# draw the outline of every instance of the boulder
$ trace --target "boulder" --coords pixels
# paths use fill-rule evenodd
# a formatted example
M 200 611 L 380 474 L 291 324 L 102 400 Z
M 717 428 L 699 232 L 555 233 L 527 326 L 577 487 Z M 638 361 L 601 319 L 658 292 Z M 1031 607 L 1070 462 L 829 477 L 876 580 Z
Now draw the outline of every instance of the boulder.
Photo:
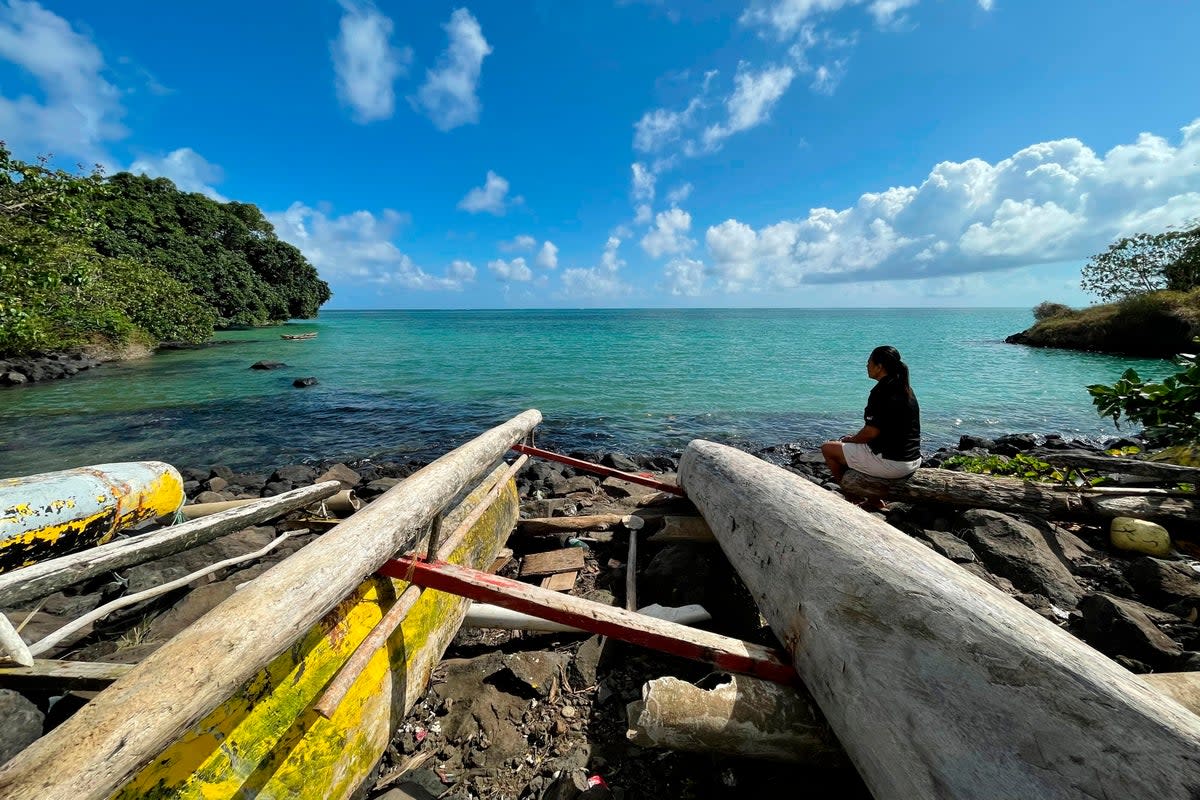
M 995 440 L 993 450 L 1000 447 L 1011 448 L 1017 452 L 1022 452 L 1030 450 L 1037 446 L 1037 439 L 1033 434 L 1027 433 L 1004 435 Z M 1004 453 L 1007 455 L 1011 455 L 1015 453 Z
M 1006 578 L 1022 591 L 1043 595 L 1066 610 L 1073 609 L 1084 592 L 1048 541 L 1048 534 L 1023 521 L 996 511 L 975 509 L 964 512 L 963 519 L 970 526 L 964 537 L 987 568 L 998 575 Z
M 990 450 L 996 443 L 992 440 L 984 437 L 967 434 L 961 436 L 958 446 L 958 450 L 963 451 L 977 449 Z
M 30 381 L 28 377 L 20 372 L 12 370 L 6 372 L 0 373 L 0 384 L 8 386 L 22 385 Z
M 229 482 L 233 482 L 235 474 L 233 470 L 227 466 L 218 464 L 210 467 L 209 473 L 209 477 L 220 477 Z
M 655 493 L 657 491 L 650 487 L 630 482 L 614 477 L 608 477 L 603 480 L 600 485 L 609 496 L 620 499 L 628 497 L 639 498 Z
M 935 551 L 957 563 L 969 563 L 976 560 L 976 555 L 969 545 L 953 534 L 934 530 L 920 531 L 920 538 L 929 544 Z
M 1127 517 L 1115 517 L 1110 524 L 1110 541 L 1114 547 L 1122 550 L 1141 553 L 1152 556 L 1168 556 L 1171 551 L 1171 540 L 1166 528 L 1153 522 Z
M 216 491 L 201 491 L 194 499 L 194 504 L 200 504 L 224 502 L 230 499 L 230 498 Z
M 261 360 L 251 365 L 250 369 L 255 370 L 273 370 L 285 368 L 289 365 L 282 362 L 266 360 Z
M 294 380 L 292 385 L 296 388 L 305 388 L 319 385 L 319 380 L 315 377 L 302 377 Z
M 1157 669 L 1170 669 L 1184 653 L 1183 648 L 1159 629 L 1150 617 L 1160 613 L 1144 605 L 1103 593 L 1095 593 L 1084 597 L 1078 606 L 1083 615 L 1083 638 L 1094 647 L 1110 656 L 1125 655 L 1143 662 Z
M 356 490 L 357 495 L 365 499 L 371 499 L 380 495 L 402 482 L 403 479 L 399 478 L 383 477 L 369 482 L 367 485 Z
M 231 484 L 226 479 L 219 476 L 215 476 L 204 482 L 203 487 L 204 490 L 210 492 L 220 492 L 226 489 Z
M 171 638 L 197 620 L 233 594 L 238 581 L 230 579 L 201 586 L 193 590 L 174 606 L 154 619 L 146 636 L 146 640 L 165 641 Z
M 602 464 L 621 471 L 628 472 L 637 472 L 640 468 L 636 462 L 628 456 L 624 454 L 616 452 L 605 453 L 601 460 Z
M 318 475 L 317 469 L 309 465 L 301 464 L 293 464 L 280 467 L 270 476 L 270 481 L 288 482 L 295 485 L 310 485 Z
M 583 492 L 596 493 L 599 489 L 599 483 L 593 478 L 585 475 L 581 475 L 566 479 L 564 486 L 564 494 L 569 494 L 575 492 Z
M 333 465 L 315 479 L 313 483 L 320 483 L 330 481 L 337 481 L 341 485 L 343 489 L 352 489 L 359 483 L 361 479 L 358 473 L 349 467 L 340 463 Z
M 1200 572 L 1187 563 L 1165 561 L 1147 556 L 1135 559 L 1125 570 L 1125 577 L 1138 593 L 1152 603 L 1163 605 L 1183 602 L 1195 605 L 1200 603 Z
M 681 606 L 695 603 L 704 604 L 707 586 L 713 569 L 713 552 L 711 548 L 688 543 L 677 543 L 664 546 L 652 559 L 640 576 L 639 603 L 656 602 L 666 606 Z
M 0 727 L 0 764 L 4 764 L 42 736 L 45 717 L 35 704 L 17 692 L 7 689 L 0 689 L 0 719 L 3 723 Z

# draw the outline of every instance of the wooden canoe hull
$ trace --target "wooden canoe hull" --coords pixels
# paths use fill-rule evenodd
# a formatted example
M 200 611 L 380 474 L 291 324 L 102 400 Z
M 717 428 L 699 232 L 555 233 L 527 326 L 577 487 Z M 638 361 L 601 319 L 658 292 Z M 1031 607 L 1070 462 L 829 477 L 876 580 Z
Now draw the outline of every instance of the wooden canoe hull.
M 329 720 L 312 708 L 332 678 L 408 584 L 377 576 L 367 580 L 297 642 L 134 777 L 113 798 L 263 798 L 349 798 L 359 789 L 381 758 L 397 726 L 424 691 L 432 671 L 459 628 L 470 602 L 452 595 L 426 590 L 397 630 L 372 658 Z M 471 529 L 451 558 L 453 562 L 485 569 L 498 553 L 519 516 L 516 486 L 510 479 L 497 500 Z M 445 527 L 452 530 L 495 484 L 504 467 L 499 468 L 446 517 Z M 204 669 L 202 662 L 189 668 Z
M 184 503 L 183 479 L 175 468 L 160 461 L 103 464 L 62 471 L 0 480 L 0 573 L 104 543 L 121 529 L 176 512 Z

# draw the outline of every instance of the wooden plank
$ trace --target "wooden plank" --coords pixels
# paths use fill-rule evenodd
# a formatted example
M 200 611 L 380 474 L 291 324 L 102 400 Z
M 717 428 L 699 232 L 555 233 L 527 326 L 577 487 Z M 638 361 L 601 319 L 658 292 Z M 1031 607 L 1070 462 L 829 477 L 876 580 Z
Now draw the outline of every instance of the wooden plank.
M 530 577 L 582 570 L 585 565 L 585 553 L 583 548 L 571 547 L 539 553 L 534 553 L 524 556 L 520 573 L 521 577 Z
M 131 664 L 35 659 L 33 667 L 0 667 L 0 687 L 18 690 L 56 691 L 61 690 L 101 690 L 133 669 L 135 665 Z
M 617 514 L 600 514 L 598 515 L 589 515 L 523 519 L 518 522 L 518 531 L 523 534 L 536 535 L 593 530 L 608 530 L 614 526 L 623 524 L 629 517 Z
M 272 519 L 335 494 L 341 485 L 331 481 L 255 501 L 250 504 L 199 519 L 95 547 L 85 551 L 32 565 L 0 576 L 0 607 L 14 607 L 26 601 L 54 593 L 68 586 L 117 569 L 142 563 L 186 550 L 217 538 Z
M 276 658 L 297 644 L 328 614 L 362 588 L 364 580 L 393 554 L 416 546 L 435 515 L 489 472 L 511 445 L 525 437 L 542 418 L 532 409 L 474 439 L 413 474 L 340 525 L 264 573 L 160 648 L 72 717 L 0 768 L 0 796 L 10 800 L 106 799 L 182 735 L 214 711 Z M 344 659 L 355 641 L 335 643 Z M 479 566 L 490 564 L 499 548 L 498 542 Z M 406 690 L 422 688 L 420 680 L 405 679 Z
M 777 636 L 790 652 L 796 668 L 876 800 L 1035 798 L 1050 800 L 1089 798 L 1191 798 L 1200 782 L 1200 719 L 1065 631 L 903 533 L 809 481 L 735 449 L 696 440 L 684 452 L 680 477 Z
M 491 573 L 497 573 L 511 562 L 514 554 L 512 549 L 506 547 L 501 550 L 492 563 L 486 570 Z
M 786 684 L 795 680 L 795 672 L 780 653 L 758 645 L 617 608 L 570 595 L 562 594 L 498 576 L 442 562 L 430 562 L 402 557 L 385 562 L 379 573 L 393 577 L 406 577 L 418 585 L 523 612 L 635 644 L 711 664 L 727 671 L 754 675 Z
M 1097 520 L 1125 516 L 1165 523 L 1181 520 L 1200 522 L 1200 506 L 1190 499 L 1167 496 L 1114 496 L 1007 478 L 923 467 L 904 479 L 888 480 L 868 476 L 853 470 L 847 471 L 840 484 L 846 492 L 855 496 L 917 502 L 936 502 L 953 506 L 1033 513 L 1056 518 Z
M 579 573 L 574 571 L 572 572 L 562 572 L 546 576 L 540 584 L 541 588 L 547 589 L 551 591 L 562 592 L 571 591 L 574 587 Z

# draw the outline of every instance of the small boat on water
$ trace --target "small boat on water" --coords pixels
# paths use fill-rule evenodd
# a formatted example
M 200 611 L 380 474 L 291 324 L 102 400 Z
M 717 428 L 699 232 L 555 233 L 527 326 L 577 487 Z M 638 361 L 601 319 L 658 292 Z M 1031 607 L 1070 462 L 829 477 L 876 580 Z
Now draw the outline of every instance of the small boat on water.
M 319 333 L 315 332 L 309 332 L 311 333 L 297 334 L 282 334 L 281 338 L 285 340 L 302 340 L 315 339 Z

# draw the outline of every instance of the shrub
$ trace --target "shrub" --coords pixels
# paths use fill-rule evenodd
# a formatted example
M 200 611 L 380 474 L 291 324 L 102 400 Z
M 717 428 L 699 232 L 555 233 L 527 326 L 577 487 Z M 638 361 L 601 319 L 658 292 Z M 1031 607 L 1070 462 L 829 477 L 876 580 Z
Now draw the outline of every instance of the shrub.
M 1074 310 L 1064 304 L 1047 301 L 1041 303 L 1032 310 L 1036 321 L 1042 321 L 1053 318 L 1074 315 Z
M 1111 417 L 1119 427 L 1122 416 L 1128 420 L 1146 426 L 1146 435 L 1151 441 L 1171 445 L 1200 442 L 1200 358 L 1195 354 L 1182 354 L 1177 361 L 1181 371 L 1167 377 L 1160 383 L 1146 383 L 1133 368 L 1125 371 L 1119 380 L 1111 386 L 1099 384 L 1087 386 L 1100 415 Z M 1200 338 L 1194 342 L 1200 346 Z

